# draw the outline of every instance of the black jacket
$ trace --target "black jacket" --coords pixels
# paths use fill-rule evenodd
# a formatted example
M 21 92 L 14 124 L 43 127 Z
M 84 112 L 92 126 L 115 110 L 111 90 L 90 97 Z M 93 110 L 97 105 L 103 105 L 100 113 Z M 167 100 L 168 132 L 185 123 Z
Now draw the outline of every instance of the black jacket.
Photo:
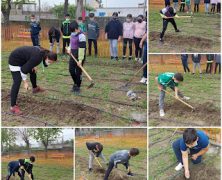
M 91 151 L 98 157 L 101 153 L 103 149 L 103 148 L 102 144 L 98 142 L 86 142 L 87 149 Z M 99 151 L 97 151 L 96 146 L 97 145 L 101 145 L 102 147 Z
M 112 20 L 108 22 L 105 28 L 105 33 L 107 33 L 108 40 L 109 39 L 118 39 L 120 35 L 121 37 L 123 34 L 123 27 L 121 22 L 117 19 L 112 19 Z

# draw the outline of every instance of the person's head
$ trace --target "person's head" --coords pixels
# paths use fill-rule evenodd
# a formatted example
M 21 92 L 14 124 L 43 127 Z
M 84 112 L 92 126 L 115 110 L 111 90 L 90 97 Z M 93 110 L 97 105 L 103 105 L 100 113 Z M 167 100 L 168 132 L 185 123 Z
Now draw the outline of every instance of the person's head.
M 67 14 L 65 14 L 65 20 L 70 20 L 70 16 L 67 12 Z
M 55 33 L 56 29 L 53 25 L 49 30 L 48 34 L 49 32 L 49 35 L 54 36 L 55 36 Z
M 30 18 L 31 22 L 35 22 L 36 21 L 35 16 L 33 13 Z
M 180 73 L 175 73 L 174 77 L 173 78 L 174 82 L 179 83 L 179 82 L 183 82 L 184 79 L 182 74 Z
M 129 152 L 129 155 L 133 157 L 137 156 L 139 153 L 139 149 L 135 148 L 131 148 Z
M 114 18 L 112 19 L 117 19 L 118 17 L 118 13 L 117 12 L 113 12 L 112 16 Z
M 132 20 L 132 14 L 128 14 L 126 18 L 126 22 L 131 22 Z
M 95 14 L 94 13 L 90 13 L 89 16 L 90 20 L 94 20 Z
M 78 21 L 74 21 L 70 23 L 70 31 L 73 32 L 80 32 L 79 26 L 77 22 Z
M 35 157 L 34 156 L 30 156 L 30 162 L 33 163 L 35 162 Z
M 96 150 L 99 152 L 101 152 L 103 149 L 103 145 L 101 144 L 97 144 L 96 146 Z
M 197 144 L 198 138 L 196 130 L 193 128 L 188 128 L 184 130 L 183 135 L 183 139 L 187 147 L 191 148 L 196 146 Z
M 83 21 L 82 17 L 78 17 L 78 23 L 82 23 Z
M 53 52 L 43 48 L 42 47 L 40 53 L 44 54 L 43 55 L 43 64 L 46 68 L 47 67 L 51 64 L 57 61 L 57 54 Z
M 143 15 L 139 15 L 137 18 L 137 20 L 140 24 L 141 22 L 142 24 L 144 17 Z

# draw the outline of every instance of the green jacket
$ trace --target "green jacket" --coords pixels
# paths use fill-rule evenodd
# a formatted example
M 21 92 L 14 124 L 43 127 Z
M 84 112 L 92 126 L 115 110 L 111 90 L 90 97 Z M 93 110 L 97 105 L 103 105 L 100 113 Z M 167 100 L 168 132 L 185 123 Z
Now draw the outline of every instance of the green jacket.
M 159 74 L 158 77 L 158 83 L 166 87 L 173 87 L 178 86 L 178 83 L 174 82 L 173 78 L 175 74 L 176 73 L 167 72 L 165 73 Z

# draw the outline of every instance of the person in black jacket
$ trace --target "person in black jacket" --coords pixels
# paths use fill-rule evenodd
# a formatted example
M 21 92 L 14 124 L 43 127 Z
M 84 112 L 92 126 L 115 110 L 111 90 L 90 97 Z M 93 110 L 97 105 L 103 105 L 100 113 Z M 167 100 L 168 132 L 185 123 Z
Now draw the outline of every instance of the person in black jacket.
M 123 34 L 123 28 L 122 24 L 118 19 L 118 13 L 116 12 L 114 12 L 112 16 L 112 18 L 107 24 L 105 28 L 105 38 L 109 40 L 110 44 L 110 48 L 111 60 L 114 59 L 118 60 L 118 41 L 120 41 Z
M 65 21 L 62 22 L 61 30 L 63 37 L 63 47 L 62 51 L 64 56 L 66 51 L 65 49 L 67 45 L 68 47 L 70 43 L 70 37 L 71 33 L 70 28 L 70 22 L 71 24 L 70 20 L 70 16 L 71 15 L 67 14 L 65 16 Z
M 36 21 L 35 15 L 33 14 L 30 19 L 31 19 L 30 28 L 31 39 L 33 44 L 33 46 L 40 46 L 39 39 L 39 34 L 41 30 L 41 28 L 40 23 Z
M 13 82 L 11 90 L 11 106 L 10 110 L 12 114 L 21 115 L 22 113 L 18 105 L 17 104 L 17 98 L 22 80 L 23 80 L 25 89 L 28 90 L 29 86 L 27 79 L 27 75 L 29 72 L 30 76 L 30 80 L 32 85 L 33 91 L 33 93 L 43 92 L 44 90 L 40 88 L 37 84 L 36 66 L 37 66 L 42 62 L 45 67 L 54 62 L 57 60 L 57 54 L 54 53 L 40 47 L 24 46 L 16 49 L 12 51 L 9 57 L 9 66 L 12 76 Z
M 89 151 L 89 169 L 90 173 L 92 171 L 93 159 L 99 157 L 103 160 L 104 163 L 106 163 L 106 160 L 103 154 L 102 155 L 103 145 L 101 143 L 97 142 L 86 142 L 86 146 Z
M 56 52 L 57 54 L 59 53 L 60 45 L 60 35 L 61 37 L 60 31 L 53 26 L 53 27 L 50 28 L 48 32 L 49 39 L 50 43 L 50 51 L 52 51 L 54 44 L 55 40 L 57 44 Z

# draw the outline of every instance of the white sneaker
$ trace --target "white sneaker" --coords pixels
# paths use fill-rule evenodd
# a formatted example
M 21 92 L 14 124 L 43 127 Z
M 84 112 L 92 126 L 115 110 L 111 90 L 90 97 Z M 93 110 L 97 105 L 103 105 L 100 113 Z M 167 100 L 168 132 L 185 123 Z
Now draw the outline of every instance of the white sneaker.
M 135 58 L 135 61 L 138 61 L 138 58 Z
M 183 99 L 186 100 L 190 100 L 190 97 L 184 96 Z
M 179 163 L 175 168 L 176 171 L 179 171 L 184 167 L 182 163 Z
M 147 80 L 147 78 L 143 77 L 142 78 L 140 81 L 140 83 L 145 84 L 146 84 Z
M 139 58 L 138 61 L 139 63 L 143 64 L 143 62 L 141 58 Z
M 163 109 L 160 109 L 160 110 L 159 114 L 160 112 L 160 117 L 164 117 L 165 115 L 165 113 Z

